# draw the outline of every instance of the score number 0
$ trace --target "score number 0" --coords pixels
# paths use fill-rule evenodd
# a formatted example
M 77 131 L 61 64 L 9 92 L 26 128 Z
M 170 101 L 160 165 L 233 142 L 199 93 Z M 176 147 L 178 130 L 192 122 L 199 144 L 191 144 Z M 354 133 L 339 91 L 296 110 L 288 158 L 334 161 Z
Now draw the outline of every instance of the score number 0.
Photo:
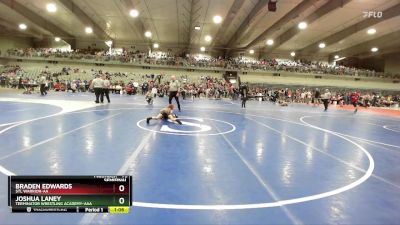
M 119 185 L 118 189 L 120 193 L 121 192 L 124 192 L 125 190 L 125 186 L 123 185 Z M 125 202 L 125 198 L 124 197 L 120 197 L 118 201 L 119 203 L 119 204 L 123 205 Z

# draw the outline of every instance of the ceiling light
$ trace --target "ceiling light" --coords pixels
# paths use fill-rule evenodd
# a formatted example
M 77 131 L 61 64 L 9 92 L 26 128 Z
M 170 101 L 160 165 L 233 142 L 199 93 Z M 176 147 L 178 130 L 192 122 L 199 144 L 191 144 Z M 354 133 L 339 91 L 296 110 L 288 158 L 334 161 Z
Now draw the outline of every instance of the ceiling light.
M 347 57 L 343 57 L 333 60 L 335 62 L 339 62 L 341 60 L 345 59 Z
M 298 28 L 301 29 L 306 29 L 307 27 L 307 23 L 305 22 L 301 22 L 298 24 Z
M 201 47 L 200 50 L 200 51 L 204 52 L 206 50 L 205 47 Z
M 145 37 L 149 38 L 152 37 L 152 33 L 150 31 L 146 31 L 145 33 Z
M 334 58 L 337 59 L 339 58 L 339 55 L 335 55 Z
M 372 35 L 376 33 L 376 29 L 372 28 L 371 28 L 367 30 L 367 34 Z
M 205 41 L 210 42 L 212 39 L 213 38 L 209 35 L 206 35 L 205 37 Z
M 296 55 L 295 52 L 292 52 L 289 54 L 293 57 Z
M 216 24 L 220 24 L 222 21 L 222 17 L 218 15 L 217 15 L 213 17 L 213 22 Z
M 53 13 L 57 11 L 57 7 L 55 3 L 48 3 L 46 6 L 47 11 L 51 13 Z
M 250 50 L 249 51 L 250 54 L 254 54 L 254 50 L 252 49 Z
M 105 41 L 105 43 L 110 49 L 113 43 L 113 41 L 111 40 L 107 40 L 109 41 Z
M 154 43 L 153 46 L 155 49 L 159 48 L 159 44 L 158 43 Z
M 268 45 L 273 45 L 274 43 L 275 42 L 271 39 L 268 39 L 266 43 Z
M 372 47 L 374 48 L 371 48 L 372 53 L 373 52 L 377 52 L 379 49 L 376 47 Z
M 131 9 L 129 13 L 131 17 L 138 17 L 139 13 L 139 11 L 135 9 L 132 9 L 132 11 Z
M 340 57 L 342 58 L 338 58 L 333 61 L 336 62 L 337 62 L 342 60 L 346 58 L 347 57 Z
M 58 42 L 62 39 L 59 37 L 55 37 L 55 41 Z
M 319 46 L 319 48 L 325 48 L 326 46 L 326 44 L 324 43 L 320 43 Z
M 195 29 L 196 30 L 200 30 L 202 28 L 199 26 L 195 26 L 194 30 Z
M 22 30 L 23 30 L 27 29 L 27 25 L 22 23 L 23 24 L 19 24 L 19 28 Z
M 94 30 L 90 27 L 86 27 L 85 30 L 85 31 L 87 34 L 91 34 L 93 31 Z

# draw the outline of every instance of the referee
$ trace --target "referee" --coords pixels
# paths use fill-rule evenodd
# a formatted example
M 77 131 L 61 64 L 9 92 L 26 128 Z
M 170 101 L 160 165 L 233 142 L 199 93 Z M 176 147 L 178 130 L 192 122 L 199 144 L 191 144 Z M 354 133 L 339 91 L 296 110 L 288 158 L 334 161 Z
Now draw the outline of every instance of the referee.
M 169 104 L 172 104 L 172 98 L 175 98 L 176 101 L 178 106 L 178 110 L 181 111 L 181 109 L 179 101 L 179 95 L 178 95 L 180 88 L 180 82 L 177 80 L 176 79 L 175 75 L 171 76 L 171 80 L 169 86 Z
M 40 88 L 40 92 L 42 96 L 45 95 L 47 95 L 46 87 L 46 83 L 47 81 L 45 76 L 41 76 L 40 80 L 39 78 Z
M 100 77 L 100 75 L 96 75 L 96 78 L 92 80 L 92 81 L 91 85 L 94 91 L 96 98 L 95 103 L 99 103 L 99 98 L 103 91 L 103 81 Z
M 331 96 L 331 92 L 327 89 L 326 89 L 324 94 L 322 96 L 322 98 L 321 98 L 324 105 L 324 111 L 327 111 L 329 104 L 331 100 L 332 94 Z
M 109 93 L 109 89 L 111 84 L 110 83 L 109 77 L 104 75 L 103 76 L 102 78 L 103 82 L 103 88 L 102 92 L 103 91 L 101 95 L 101 102 L 103 102 L 103 97 L 104 99 L 103 94 L 107 99 L 108 103 L 110 103 Z

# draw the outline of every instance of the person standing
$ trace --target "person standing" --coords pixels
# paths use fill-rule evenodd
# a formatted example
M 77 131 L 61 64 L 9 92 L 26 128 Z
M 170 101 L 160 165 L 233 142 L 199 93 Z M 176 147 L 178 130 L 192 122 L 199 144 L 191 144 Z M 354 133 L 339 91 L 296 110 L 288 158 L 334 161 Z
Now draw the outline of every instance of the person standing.
M 39 80 L 40 88 L 40 92 L 42 96 L 47 95 L 46 87 L 46 83 L 47 81 L 45 76 L 43 74 Z
M 327 88 L 321 98 L 322 101 L 324 105 L 324 111 L 327 111 L 331 98 L 331 94 L 329 90 Z
M 148 91 L 145 97 L 146 100 L 149 105 L 152 105 L 153 103 L 153 99 L 155 96 L 149 91 Z
M 358 109 L 358 104 L 360 103 L 358 103 L 360 98 L 360 94 L 357 92 L 353 92 L 352 94 L 351 92 L 350 99 L 350 100 L 352 104 L 355 108 L 354 113 L 357 113 Z
M 158 90 L 156 86 L 154 85 L 151 90 L 151 94 L 153 95 L 153 99 L 154 98 L 157 96 Z
M 161 75 L 157 75 L 156 79 L 158 82 L 158 84 L 161 84 L 161 76 L 163 75 L 159 74 Z
M 142 85 L 142 95 L 145 95 L 146 94 L 148 90 L 148 86 L 149 86 L 147 81 L 145 81 Z
M 105 96 L 107 99 L 108 103 L 110 103 L 109 93 L 109 89 L 111 84 L 108 76 L 103 75 L 102 80 L 103 78 L 103 91 L 102 95 L 106 95 Z M 103 102 L 103 96 L 101 96 L 101 102 Z
M 242 108 L 246 108 L 246 102 L 248 98 L 248 88 L 246 84 L 242 84 L 244 85 L 240 85 L 240 89 L 242 104 L 241 103 Z
M 317 88 L 315 89 L 314 98 L 314 103 L 313 101 L 314 105 L 315 106 L 319 106 L 319 103 L 321 95 L 319 89 Z
M 181 111 L 179 100 L 180 82 L 177 80 L 176 79 L 175 75 L 171 76 L 171 80 L 169 86 L 169 104 L 172 104 L 172 98 L 175 98 L 176 102 L 177 102 L 178 110 Z
M 96 75 L 96 78 L 92 80 L 91 85 L 94 91 L 96 98 L 95 103 L 99 103 L 99 98 L 103 90 L 103 81 L 100 77 L 100 75 Z M 103 102 L 103 99 L 100 100 Z

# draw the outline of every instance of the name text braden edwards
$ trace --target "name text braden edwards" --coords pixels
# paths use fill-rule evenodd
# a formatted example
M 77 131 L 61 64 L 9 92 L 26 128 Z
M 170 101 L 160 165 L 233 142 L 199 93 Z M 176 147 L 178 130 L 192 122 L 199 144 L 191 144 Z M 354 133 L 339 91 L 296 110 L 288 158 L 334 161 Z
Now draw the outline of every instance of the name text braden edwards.
M 17 183 L 16 185 L 15 183 L 15 188 L 19 190 L 20 189 L 37 189 L 72 189 L 72 184 L 54 184 L 42 183 L 44 184 L 36 183 L 26 183 L 28 184 L 22 183 Z

